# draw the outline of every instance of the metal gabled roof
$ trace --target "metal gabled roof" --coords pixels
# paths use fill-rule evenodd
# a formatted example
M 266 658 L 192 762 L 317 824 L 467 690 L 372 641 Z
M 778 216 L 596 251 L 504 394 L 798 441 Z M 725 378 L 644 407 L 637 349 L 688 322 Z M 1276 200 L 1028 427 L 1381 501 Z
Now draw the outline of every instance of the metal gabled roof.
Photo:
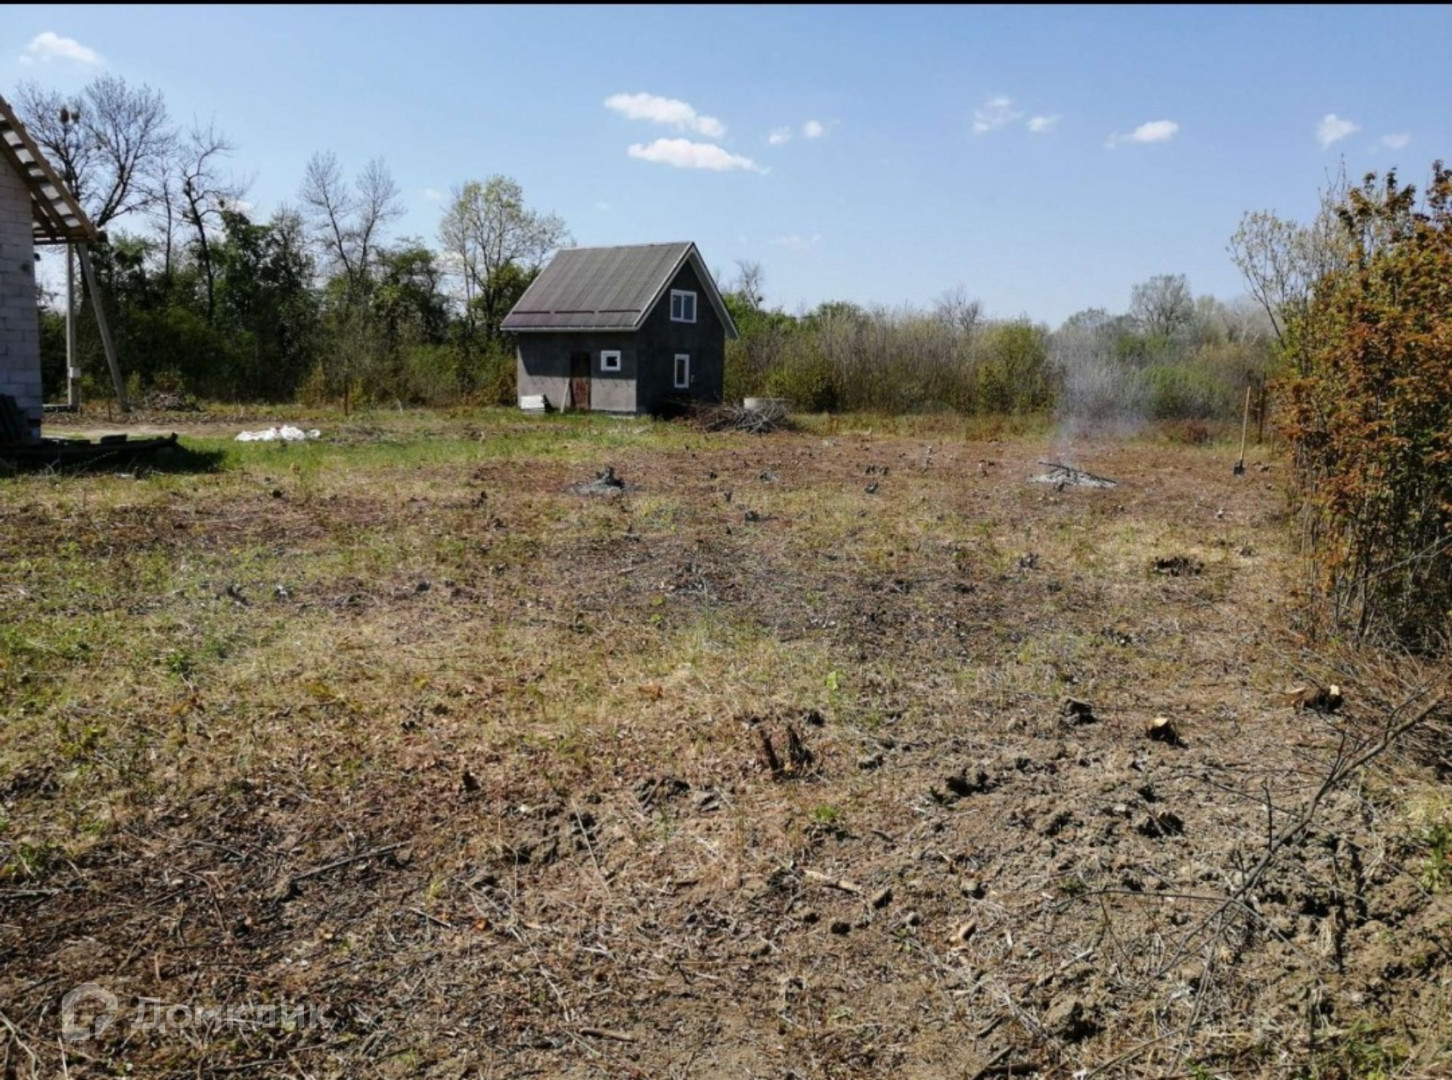
M 0 155 L 22 178 L 31 194 L 34 244 L 41 245 L 96 241 L 97 230 L 74 197 L 67 189 L 4 98 L 0 96 Z
M 712 278 L 693 242 L 565 249 L 557 253 L 501 323 L 502 330 L 521 332 L 608 330 L 637 331 L 684 265 L 690 261 L 729 337 L 737 337 L 736 329 Z

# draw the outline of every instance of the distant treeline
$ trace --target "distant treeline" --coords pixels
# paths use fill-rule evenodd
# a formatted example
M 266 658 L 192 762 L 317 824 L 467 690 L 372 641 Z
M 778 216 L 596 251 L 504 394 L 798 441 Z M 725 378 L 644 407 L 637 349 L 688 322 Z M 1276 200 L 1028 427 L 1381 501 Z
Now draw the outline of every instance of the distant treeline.
M 212 127 L 177 128 L 158 92 L 105 75 L 72 97 L 23 83 L 15 102 L 22 119 L 108 239 L 93 252 L 103 302 L 133 398 L 159 392 L 208 400 L 422 404 L 507 403 L 515 399 L 514 345 L 499 323 L 554 250 L 573 242 L 563 220 L 528 208 L 519 185 L 503 175 L 458 185 L 443 204 L 435 241 L 391 235 L 402 201 L 386 166 L 376 159 L 350 180 L 330 153 L 315 154 L 300 181 L 296 201 L 259 220 L 228 168 L 236 148 Z M 1026 319 L 989 320 L 960 287 L 925 310 L 891 310 L 831 302 L 797 316 L 766 306 L 760 265 L 739 262 L 733 279 L 721 283 L 742 336 L 728 347 L 726 397 L 764 394 L 789 398 L 798 409 L 992 413 L 1066 413 L 1100 422 L 1160 418 L 1208 418 L 1236 416 L 1247 386 L 1262 387 L 1276 339 L 1261 307 L 1193 297 L 1183 276 L 1161 275 L 1135 288 L 1126 314 L 1084 310 L 1054 330 Z M 42 351 L 47 396 L 63 398 L 65 370 L 63 264 L 57 251 L 51 291 L 42 290 Z M 77 346 L 87 397 L 111 395 L 97 327 L 86 303 L 77 322 Z
M 786 397 L 803 409 L 886 412 L 953 411 L 967 414 L 1056 413 L 1099 425 L 1124 425 L 1147 419 L 1207 419 L 1239 416 L 1246 389 L 1254 388 L 1258 408 L 1275 347 L 1268 319 L 1251 301 L 1228 306 L 1208 296 L 1193 298 L 1184 276 L 1161 275 L 1133 289 L 1130 312 L 1116 315 L 1097 308 L 1076 313 L 1055 330 L 1027 319 L 991 320 L 959 289 L 945 294 L 929 310 L 869 308 L 830 302 L 799 318 L 764 309 L 758 302 L 760 269 L 746 263 L 726 299 L 742 336 L 727 347 L 727 398 L 761 394 Z

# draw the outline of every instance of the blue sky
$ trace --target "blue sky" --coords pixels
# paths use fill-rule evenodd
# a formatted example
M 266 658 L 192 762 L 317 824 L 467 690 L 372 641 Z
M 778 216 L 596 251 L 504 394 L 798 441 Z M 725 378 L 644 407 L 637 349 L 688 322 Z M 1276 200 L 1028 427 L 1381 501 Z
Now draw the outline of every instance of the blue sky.
M 1385 7 L 528 7 L 93 7 L 8 5 L 0 16 L 0 93 L 10 96 L 22 78 L 72 90 L 103 70 L 162 90 L 175 119 L 212 121 L 239 146 L 232 163 L 260 215 L 295 197 L 309 155 L 331 149 L 350 173 L 382 155 L 404 193 L 408 211 L 395 233 L 434 240 L 444 195 L 457 183 L 501 173 L 520 181 L 531 207 L 561 214 L 580 245 L 694 239 L 716 272 L 729 279 L 739 258 L 761 263 L 768 303 L 793 312 L 826 300 L 924 305 L 959 284 L 995 317 L 1026 315 L 1053 325 L 1086 306 L 1126 310 L 1132 285 L 1158 273 L 1186 273 L 1194 291 L 1230 299 L 1244 289 L 1224 249 L 1243 212 L 1261 208 L 1304 219 L 1341 158 L 1352 176 L 1397 165 L 1403 178 L 1421 184 L 1435 159 L 1452 159 L 1452 6 Z

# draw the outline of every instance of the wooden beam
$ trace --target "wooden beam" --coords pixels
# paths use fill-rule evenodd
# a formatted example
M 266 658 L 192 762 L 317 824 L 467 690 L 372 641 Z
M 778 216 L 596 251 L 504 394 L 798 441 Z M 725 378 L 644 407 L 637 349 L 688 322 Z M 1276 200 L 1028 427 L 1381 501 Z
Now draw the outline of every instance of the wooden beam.
M 75 198 L 52 168 L 44 155 L 4 99 L 0 96 L 0 116 L 34 160 L 35 166 L 46 180 L 54 186 L 60 198 L 74 217 L 84 237 L 88 239 L 96 239 L 97 231 Z M 33 175 L 27 167 L 26 171 L 34 181 Z M 9 140 L 0 140 L 5 142 L 9 146 Z
M 86 245 L 77 245 L 77 251 L 85 280 L 90 290 L 103 346 L 121 411 L 129 413 L 130 407 L 127 400 L 114 345 L 105 316 L 100 292 Z
M 56 209 L 43 196 L 36 185 L 27 182 L 30 191 L 33 205 L 41 212 L 41 220 L 34 222 L 43 226 L 53 242 L 62 239 L 69 230 Z M 20 175 L 28 180 L 34 179 L 30 169 L 20 158 L 14 147 L 8 140 L 0 138 L 0 153 Z

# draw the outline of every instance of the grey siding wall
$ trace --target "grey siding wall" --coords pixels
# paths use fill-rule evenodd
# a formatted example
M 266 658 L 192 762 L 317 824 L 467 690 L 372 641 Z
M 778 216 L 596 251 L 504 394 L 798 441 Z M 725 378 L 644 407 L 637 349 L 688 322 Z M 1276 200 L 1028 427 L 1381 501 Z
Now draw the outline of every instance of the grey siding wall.
M 0 163 L 0 393 L 14 397 L 29 419 L 31 439 L 39 439 L 42 414 L 42 393 L 38 318 L 34 276 L 35 256 L 33 243 L 30 194 L 23 181 L 7 163 Z
M 628 333 L 554 332 L 552 333 L 519 333 L 517 348 L 518 392 L 521 397 L 543 394 L 554 408 L 561 408 L 566 399 L 571 354 L 578 351 L 590 352 L 591 408 L 596 411 L 635 413 L 638 409 L 636 397 L 638 354 L 636 335 Z M 602 372 L 600 354 L 608 349 L 621 352 L 621 370 L 617 372 Z
M 721 402 L 724 382 L 725 329 L 690 263 L 682 268 L 638 332 L 520 332 L 517 347 L 518 392 L 520 396 L 544 395 L 552 406 L 560 408 L 566 399 L 572 352 L 587 351 L 591 354 L 591 409 L 623 413 L 654 412 L 676 399 Z M 683 323 L 670 320 L 670 289 L 691 290 L 697 295 L 696 323 Z M 674 358 L 678 353 L 690 356 L 691 386 L 683 391 L 674 386 Z M 602 372 L 600 352 L 607 350 L 621 351 L 621 371 Z
M 686 263 L 636 335 L 640 369 L 637 381 L 638 410 L 645 412 L 658 411 L 668 400 L 686 398 L 707 402 L 721 402 L 724 380 L 725 330 L 692 266 Z M 697 321 L 693 323 L 671 322 L 670 317 L 670 292 L 673 288 L 689 290 L 697 294 Z M 674 355 L 684 353 L 691 357 L 691 386 L 687 391 L 673 387 Z

